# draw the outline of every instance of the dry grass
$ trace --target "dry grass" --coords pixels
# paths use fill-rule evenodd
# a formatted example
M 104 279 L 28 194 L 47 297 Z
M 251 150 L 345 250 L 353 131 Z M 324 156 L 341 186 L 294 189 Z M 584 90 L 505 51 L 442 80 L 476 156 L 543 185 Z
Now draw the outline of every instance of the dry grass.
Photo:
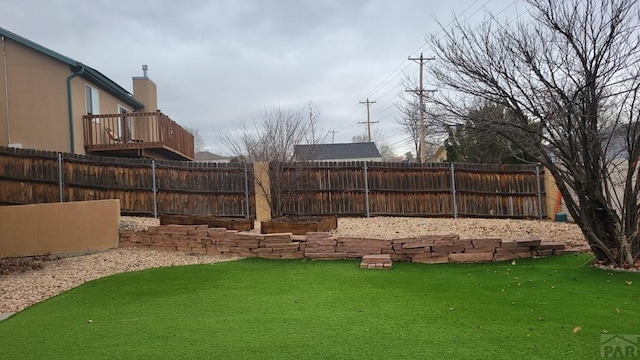
M 9 258 L 4 258 L 0 257 L 0 275 L 7 275 L 15 273 L 21 273 L 30 270 L 38 270 L 43 268 L 45 262 L 50 261 L 49 257 L 45 256 L 41 256 L 37 257 L 31 257 Z

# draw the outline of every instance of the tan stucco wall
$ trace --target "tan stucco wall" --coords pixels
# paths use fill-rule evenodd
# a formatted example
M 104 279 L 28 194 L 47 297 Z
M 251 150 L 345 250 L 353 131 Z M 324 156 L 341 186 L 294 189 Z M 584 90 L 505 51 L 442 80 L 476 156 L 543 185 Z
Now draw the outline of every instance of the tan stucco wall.
M 39 144 L 36 148 L 58 151 L 69 151 L 69 137 L 68 126 L 64 127 L 59 124 L 64 120 L 68 124 L 66 105 L 66 77 L 69 72 L 69 67 L 51 58 L 31 50 L 8 39 L 5 40 L 8 97 L 5 91 L 4 71 L 5 67 L 4 58 L 0 56 L 0 145 L 9 145 L 7 134 L 9 131 L 11 143 L 21 143 L 26 147 L 34 147 Z M 7 132 L 7 99 L 9 104 L 9 127 Z
M 67 78 L 72 72 L 69 66 L 52 58 L 5 38 L 7 81 L 8 95 L 5 89 L 4 71 L 5 67 L 4 57 L 0 56 L 0 146 L 6 146 L 10 143 L 21 144 L 26 148 L 54 151 L 71 152 L 67 91 Z M 85 154 L 84 143 L 84 132 L 82 116 L 86 115 L 85 94 L 85 83 L 99 90 L 100 114 L 118 114 L 118 105 L 133 110 L 107 92 L 80 76 L 74 78 L 71 83 L 75 154 Z M 7 102 L 9 106 L 9 125 L 7 121 Z M 0 54 L 2 45 L 0 41 Z
M 15 257 L 64 254 L 74 254 L 109 249 L 117 247 L 119 236 L 118 226 L 120 214 L 120 202 L 116 199 L 108 200 L 9 206 L 0 207 L 0 257 Z
M 147 77 L 132 77 L 133 85 L 133 96 L 144 104 L 146 106 L 140 111 L 145 112 L 154 112 L 158 110 L 157 97 L 157 89 L 156 85 L 152 80 Z
M 256 216 L 256 220 L 261 221 L 271 220 L 271 212 L 268 200 L 270 196 L 268 189 L 270 189 L 269 167 L 269 163 L 264 162 L 253 163 L 254 168 L 255 188 Z
M 546 209 L 547 217 L 551 219 L 555 219 L 557 205 L 556 204 L 559 191 L 555 182 L 550 172 L 545 168 L 544 177 L 544 182 L 546 197 L 545 199 L 546 203 Z
M 545 185 L 546 199 L 547 217 L 552 220 L 554 220 L 556 214 L 562 213 L 567 215 L 568 221 L 573 221 L 573 220 L 567 209 L 565 202 L 561 195 L 557 186 L 555 180 L 549 171 L 545 167 Z

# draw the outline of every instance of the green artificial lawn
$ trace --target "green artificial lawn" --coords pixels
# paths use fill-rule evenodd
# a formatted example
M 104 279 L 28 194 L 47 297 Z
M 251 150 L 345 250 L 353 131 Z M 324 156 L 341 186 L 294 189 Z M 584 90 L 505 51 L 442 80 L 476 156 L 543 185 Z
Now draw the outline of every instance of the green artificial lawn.
M 207 265 L 171 267 L 121 274 L 93 281 L 29 308 L 0 323 L 0 359 L 416 359 L 600 359 L 601 334 L 637 334 L 640 330 L 640 274 L 613 272 L 590 268 L 588 255 L 566 255 L 542 259 L 518 260 L 516 266 L 511 263 L 425 265 L 395 262 L 393 270 L 360 270 L 357 261 L 268 260 L 252 259 Z

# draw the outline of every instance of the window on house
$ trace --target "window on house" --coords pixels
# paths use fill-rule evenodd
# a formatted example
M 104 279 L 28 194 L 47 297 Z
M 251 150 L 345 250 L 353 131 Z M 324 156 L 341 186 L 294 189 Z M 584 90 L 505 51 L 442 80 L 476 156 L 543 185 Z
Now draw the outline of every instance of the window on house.
M 86 113 L 91 114 L 98 115 L 100 112 L 99 98 L 99 94 L 98 90 L 88 85 L 85 85 L 85 97 Z

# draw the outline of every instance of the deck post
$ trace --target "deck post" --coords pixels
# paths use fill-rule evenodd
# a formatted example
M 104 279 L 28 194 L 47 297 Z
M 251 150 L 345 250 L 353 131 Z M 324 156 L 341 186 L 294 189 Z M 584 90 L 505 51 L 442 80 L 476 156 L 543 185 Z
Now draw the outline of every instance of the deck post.
M 456 191 L 455 174 L 455 170 L 454 163 L 450 163 L 451 181 L 452 199 L 453 215 L 453 219 L 457 219 L 458 214 L 456 198 Z
M 370 209 L 369 196 L 368 175 L 368 167 L 366 161 L 363 168 L 364 170 L 364 175 L 365 195 L 366 216 L 368 219 L 370 216 Z
M 63 167 L 62 153 L 58 152 L 58 172 L 59 192 L 59 202 L 64 202 L 63 183 L 63 170 L 62 165 Z
M 543 220 L 542 203 L 541 189 L 540 172 L 539 165 L 536 165 L 536 174 L 537 190 L 538 210 L 539 220 Z
M 153 194 L 153 204 L 154 218 L 158 218 L 157 199 L 157 195 L 156 174 L 156 164 L 155 160 L 152 160 L 152 182 L 153 190 L 152 188 Z
M 244 178 L 245 192 L 246 212 L 245 218 L 249 219 L 250 217 L 249 189 L 248 172 L 248 168 L 246 162 L 244 165 Z

